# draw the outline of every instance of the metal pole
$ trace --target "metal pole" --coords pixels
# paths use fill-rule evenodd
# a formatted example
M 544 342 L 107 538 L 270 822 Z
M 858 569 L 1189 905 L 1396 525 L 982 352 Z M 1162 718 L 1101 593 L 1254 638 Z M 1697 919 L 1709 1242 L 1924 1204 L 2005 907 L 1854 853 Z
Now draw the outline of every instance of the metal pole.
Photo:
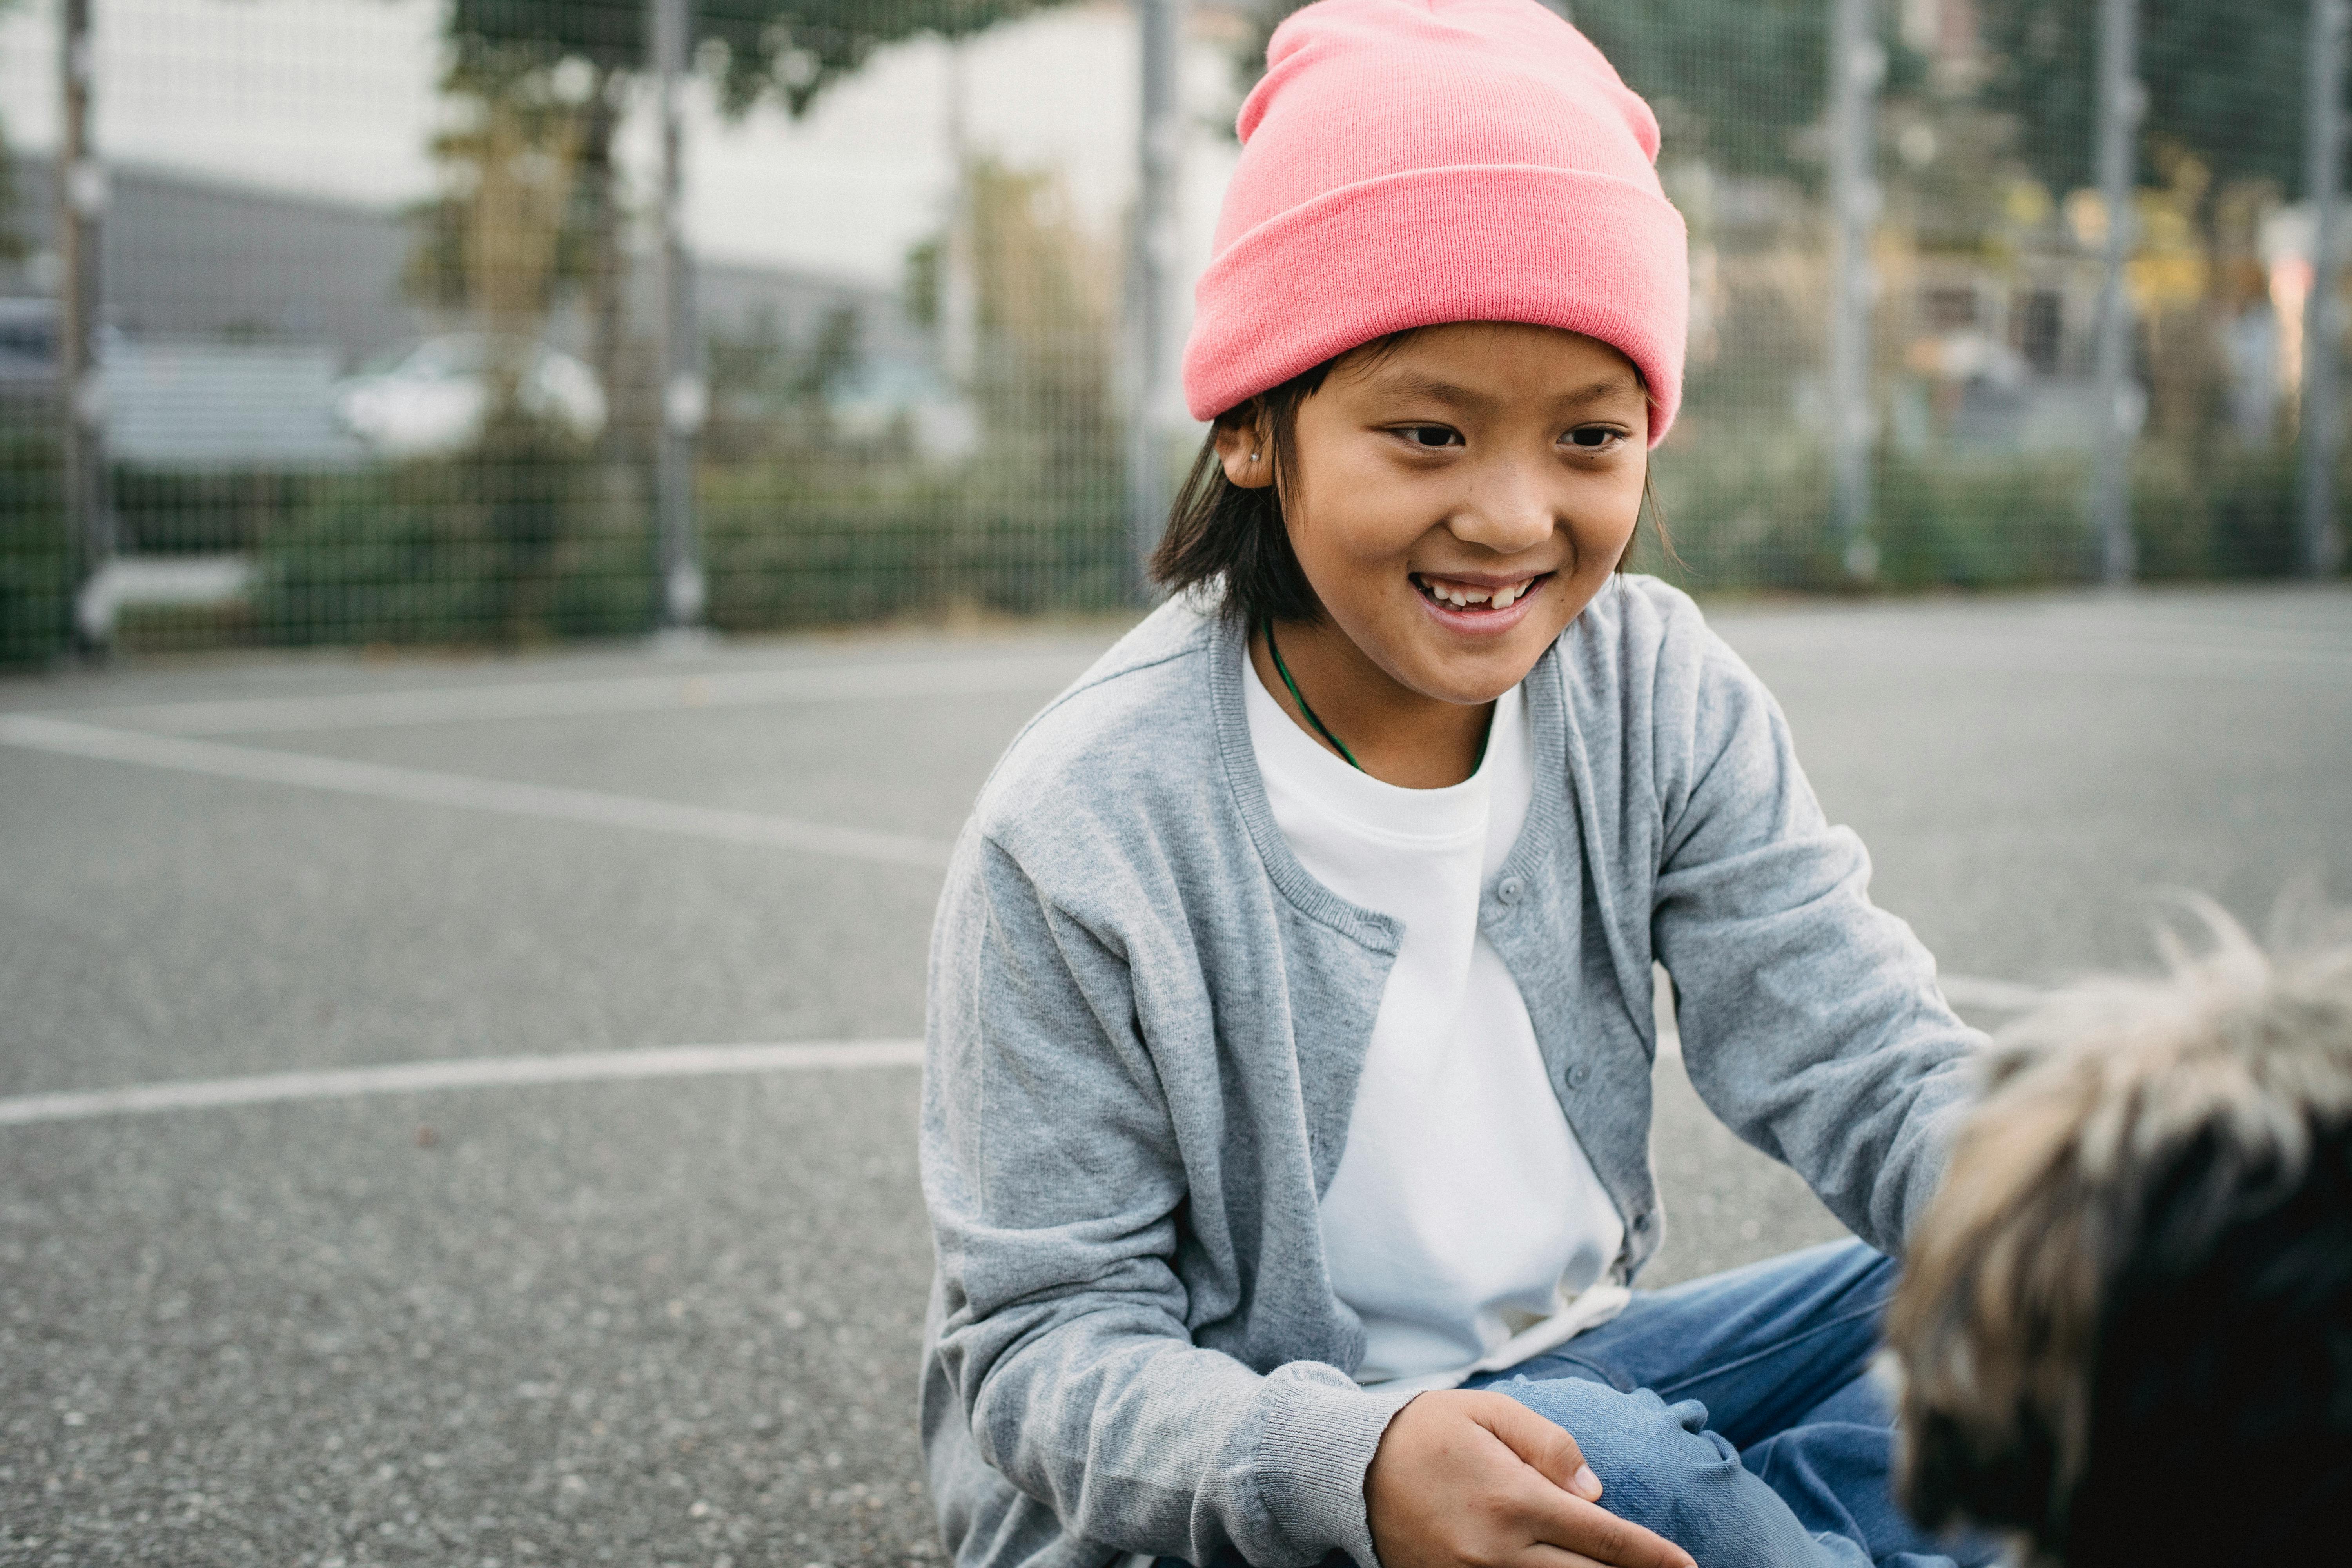
M 1870 257 L 1871 232 L 1880 199 L 1874 175 L 1874 99 L 1885 69 L 1885 56 L 1875 37 L 1874 0 L 1835 0 L 1831 39 L 1830 197 L 1835 217 L 1828 343 L 1828 381 L 1835 539 L 1843 569 L 1853 581 L 1867 581 L 1876 574 L 1877 551 L 1868 533 L 1873 500 L 1871 467 L 1875 425 L 1871 384 L 1871 321 L 1874 287 Z
M 2103 282 L 2097 322 L 2096 357 L 2098 440 L 2091 511 L 2100 545 L 2100 579 L 2114 586 L 2130 582 L 2136 556 L 2129 484 L 2131 448 L 2145 416 L 2144 395 L 2133 374 L 2134 331 L 2125 273 L 2134 240 L 2137 133 L 2145 107 L 2144 89 L 2137 78 L 2137 0 L 2102 0 L 2098 71 L 2100 189 L 2106 217 Z
M 947 136 L 953 174 L 953 184 L 938 308 L 942 367 L 958 392 L 970 393 L 978 369 L 978 330 L 979 306 L 975 261 L 973 171 L 969 132 L 969 66 L 967 43 L 960 38 L 949 43 Z
M 2300 564 L 2311 575 L 2332 575 L 2341 563 L 2342 540 L 2336 515 L 2335 468 L 2341 438 L 2340 374 L 2341 314 L 2337 293 L 2339 251 L 2337 246 L 2344 133 L 2343 103 L 2347 13 L 2347 0 L 2313 0 L 2310 21 L 2307 119 L 2307 175 L 2315 220 L 2312 281 L 2305 310 L 2300 424 Z
M 665 630 L 682 633 L 699 625 L 706 600 L 706 582 L 698 556 L 692 489 L 695 438 L 708 411 L 708 390 L 700 370 L 690 263 L 683 233 L 681 97 L 691 27 L 691 0 L 652 0 L 651 25 L 661 152 L 656 287 L 659 300 L 656 331 L 662 416 L 656 458 L 656 503 Z
M 118 548 L 104 481 L 102 372 L 95 358 L 101 314 L 100 226 L 109 193 L 106 171 L 92 147 L 89 132 L 94 79 L 90 0 L 64 0 L 60 54 L 63 120 L 58 163 L 58 227 L 62 275 L 58 323 L 60 461 L 64 505 L 77 564 L 76 625 L 85 645 L 100 649 L 111 641 L 113 616 L 99 579 Z
M 1139 585 L 1148 581 L 1146 566 L 1165 526 L 1169 497 L 1165 446 L 1169 436 L 1167 409 L 1173 389 L 1171 296 L 1180 252 L 1178 191 L 1182 127 L 1179 98 L 1179 58 L 1184 0 L 1137 0 L 1141 60 L 1138 206 L 1135 234 L 1133 348 L 1135 374 L 1127 456 L 1129 533 Z

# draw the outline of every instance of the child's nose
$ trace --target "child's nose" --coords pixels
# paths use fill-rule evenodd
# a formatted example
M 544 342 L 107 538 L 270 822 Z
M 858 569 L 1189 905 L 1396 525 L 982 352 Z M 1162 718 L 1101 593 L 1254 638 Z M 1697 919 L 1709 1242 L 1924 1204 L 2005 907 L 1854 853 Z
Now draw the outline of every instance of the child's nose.
M 1530 549 L 1549 538 L 1559 520 L 1546 470 L 1514 462 L 1497 461 L 1480 473 L 1449 526 L 1457 537 L 1505 554 Z

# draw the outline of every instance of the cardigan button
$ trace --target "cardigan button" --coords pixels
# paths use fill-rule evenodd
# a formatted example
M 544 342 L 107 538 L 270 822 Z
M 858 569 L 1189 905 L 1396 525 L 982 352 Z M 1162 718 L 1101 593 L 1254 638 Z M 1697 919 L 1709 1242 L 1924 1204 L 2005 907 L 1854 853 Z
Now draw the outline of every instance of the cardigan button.
M 1524 883 L 1517 876 L 1505 877 L 1497 885 L 1496 894 L 1499 901 L 1506 905 L 1512 905 L 1518 901 L 1524 890 Z
M 1579 1064 L 1570 1069 L 1567 1075 L 1567 1082 L 1571 1089 L 1581 1089 L 1589 1079 L 1591 1072 L 1589 1064 Z
M 1643 1210 L 1636 1213 L 1633 1217 L 1633 1227 L 1637 1232 L 1645 1232 L 1651 1227 L 1652 1216 L 1649 1211 Z

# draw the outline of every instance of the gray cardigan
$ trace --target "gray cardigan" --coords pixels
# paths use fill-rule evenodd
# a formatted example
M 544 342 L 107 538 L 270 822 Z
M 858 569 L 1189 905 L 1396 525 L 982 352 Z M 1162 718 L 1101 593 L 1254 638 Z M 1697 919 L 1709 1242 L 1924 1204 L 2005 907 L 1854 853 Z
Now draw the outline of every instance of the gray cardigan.
M 921 1391 L 921 1430 L 935 1507 L 958 1568 L 1095 1568 L 1128 1551 L 1208 1563 L 1226 1552 L 1265 1568 L 1315 1563 L 1335 1548 L 1372 1565 L 1362 1480 L 1387 1419 L 1408 1395 L 1354 1384 L 1363 1330 L 1328 1283 L 1317 1205 L 1336 1168 L 1399 928 L 1318 885 L 1291 854 L 1270 813 L 1246 728 L 1239 632 L 1179 601 L 1150 616 L 1022 731 L 988 780 L 954 853 L 932 940 L 920 1166 L 938 1251 Z M 1771 697 L 1677 590 L 1635 576 L 1605 589 L 1528 677 L 1538 782 L 1522 836 L 1483 894 L 1479 921 L 1521 988 L 1559 1102 L 1627 1223 L 1613 1278 L 1629 1281 L 1659 1244 L 1658 1199 L 1650 1163 L 1653 960 L 1675 980 L 1684 1060 L 1706 1104 L 1748 1142 L 1791 1165 L 1865 1241 L 1893 1251 L 1930 1194 L 1979 1037 L 1940 999 L 1932 961 L 1904 922 L 1869 903 L 1867 854 L 1851 831 L 1824 822 Z

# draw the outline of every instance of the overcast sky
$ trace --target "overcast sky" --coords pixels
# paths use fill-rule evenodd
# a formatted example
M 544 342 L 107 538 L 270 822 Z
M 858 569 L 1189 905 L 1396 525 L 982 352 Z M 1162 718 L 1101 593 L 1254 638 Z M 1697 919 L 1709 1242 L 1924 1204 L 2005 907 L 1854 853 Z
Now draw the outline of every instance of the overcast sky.
M 98 144 L 108 158 L 383 206 L 429 194 L 436 177 L 424 148 L 437 117 L 439 0 L 98 0 Z M 950 171 L 944 110 L 950 50 L 928 38 L 885 49 L 797 126 L 770 108 L 736 125 L 722 124 L 699 95 L 690 120 L 689 235 L 713 258 L 787 263 L 895 284 L 908 246 L 937 228 Z M 1124 4 L 1087 4 L 1003 27 L 967 46 L 972 140 L 1014 165 L 1060 169 L 1079 213 L 1107 230 L 1132 190 L 1137 69 L 1133 16 Z M 57 0 L 24 0 L 0 21 L 0 118 L 12 145 L 43 151 L 57 144 Z M 1187 150 L 1186 230 L 1198 266 L 1234 152 L 1212 121 L 1230 110 L 1230 69 L 1221 46 L 1197 40 L 1187 52 L 1188 89 L 1196 126 Z M 652 167 L 651 123 L 636 113 L 625 130 L 623 156 L 641 181 Z

